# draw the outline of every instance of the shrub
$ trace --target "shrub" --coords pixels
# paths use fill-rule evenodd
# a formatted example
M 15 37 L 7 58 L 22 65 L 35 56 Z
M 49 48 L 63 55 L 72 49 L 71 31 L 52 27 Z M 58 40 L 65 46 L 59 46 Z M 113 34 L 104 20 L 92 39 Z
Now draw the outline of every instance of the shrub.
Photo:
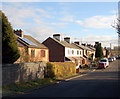
M 47 63 L 46 72 L 45 78 L 46 77 L 51 78 L 55 77 L 54 69 L 54 65 L 50 63 Z
M 87 64 L 80 66 L 83 68 L 89 68 L 89 65 Z
M 74 63 L 70 62 L 49 62 L 51 63 L 47 63 L 46 73 L 46 77 L 52 77 L 50 78 L 57 77 L 55 78 L 60 77 L 61 77 L 75 73 L 76 73 L 76 65 Z
M 97 63 L 93 63 L 92 66 L 95 67 L 97 66 Z

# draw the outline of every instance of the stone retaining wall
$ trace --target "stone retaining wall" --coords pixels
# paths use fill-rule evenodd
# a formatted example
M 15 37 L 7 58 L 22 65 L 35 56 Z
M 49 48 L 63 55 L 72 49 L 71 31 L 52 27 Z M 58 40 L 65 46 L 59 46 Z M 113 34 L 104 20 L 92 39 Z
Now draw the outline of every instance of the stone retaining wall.
M 25 82 L 29 80 L 42 79 L 44 78 L 45 74 L 45 72 L 46 62 L 31 62 L 29 63 L 24 63 L 10 64 L 6 64 L 2 65 L 2 83 L 3 85 L 7 85 L 20 82 L 20 83 Z

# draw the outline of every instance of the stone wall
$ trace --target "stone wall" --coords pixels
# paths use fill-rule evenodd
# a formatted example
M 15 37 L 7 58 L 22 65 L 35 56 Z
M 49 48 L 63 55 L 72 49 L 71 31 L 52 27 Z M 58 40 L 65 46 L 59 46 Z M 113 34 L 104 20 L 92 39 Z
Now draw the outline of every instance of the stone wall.
M 29 63 L 24 63 L 10 64 L 6 64 L 2 65 L 2 84 L 4 85 L 8 85 L 14 83 L 16 83 L 21 82 L 19 83 L 25 82 L 29 80 L 42 79 L 44 78 L 45 72 L 46 63 L 44 62 L 31 62 Z

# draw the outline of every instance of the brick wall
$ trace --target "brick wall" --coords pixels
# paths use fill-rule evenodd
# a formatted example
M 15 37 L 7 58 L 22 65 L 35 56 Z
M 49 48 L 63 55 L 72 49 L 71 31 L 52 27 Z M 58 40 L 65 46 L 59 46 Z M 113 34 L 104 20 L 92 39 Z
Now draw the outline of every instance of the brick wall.
M 52 62 L 64 62 L 65 50 L 65 49 L 62 45 L 50 38 L 47 39 L 47 40 L 43 42 L 44 45 L 49 48 L 49 61 Z
M 7 85 L 14 83 L 21 82 L 19 83 L 25 82 L 29 80 L 42 79 L 44 78 L 45 72 L 46 63 L 44 62 L 32 62 L 30 63 L 26 63 L 10 64 L 6 64 L 2 65 L 2 84 L 4 85 L 8 84 Z

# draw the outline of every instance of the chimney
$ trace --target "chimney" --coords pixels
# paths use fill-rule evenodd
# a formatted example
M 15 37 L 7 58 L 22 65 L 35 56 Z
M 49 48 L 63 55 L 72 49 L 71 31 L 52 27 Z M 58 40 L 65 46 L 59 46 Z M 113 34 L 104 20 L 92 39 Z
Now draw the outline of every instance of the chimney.
M 69 43 L 71 43 L 70 37 L 65 37 L 64 40 L 65 41 Z
M 73 43 L 80 45 L 80 42 L 79 41 L 77 41 Z
M 20 29 L 21 30 L 16 29 L 18 30 L 14 30 L 14 33 L 19 36 L 21 37 L 25 36 L 23 34 L 23 31 Z
M 61 41 L 61 35 L 59 34 L 53 34 L 53 38 L 54 38 L 59 41 Z
M 91 47 L 94 47 L 92 44 Z
M 99 42 L 95 42 L 95 45 L 99 44 Z
M 85 42 L 84 44 L 82 43 L 83 46 L 86 46 Z
M 91 44 L 87 44 L 88 47 L 91 47 Z

